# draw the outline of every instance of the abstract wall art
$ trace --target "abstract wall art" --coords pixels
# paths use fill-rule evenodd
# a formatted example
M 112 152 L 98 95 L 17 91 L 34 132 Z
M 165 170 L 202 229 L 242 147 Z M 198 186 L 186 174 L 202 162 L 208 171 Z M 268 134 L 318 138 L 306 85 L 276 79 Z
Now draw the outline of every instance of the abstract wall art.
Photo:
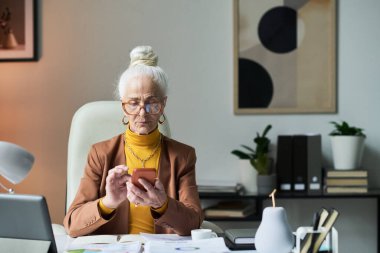
M 234 0 L 234 113 L 239 114 L 325 113 L 336 113 L 336 28 L 336 0 L 331 0 Z

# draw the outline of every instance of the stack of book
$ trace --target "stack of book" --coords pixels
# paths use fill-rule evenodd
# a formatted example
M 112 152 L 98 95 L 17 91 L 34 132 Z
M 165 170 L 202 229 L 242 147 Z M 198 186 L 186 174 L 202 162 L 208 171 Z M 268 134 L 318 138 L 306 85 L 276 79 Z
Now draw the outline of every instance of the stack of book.
M 243 195 L 245 192 L 244 186 L 242 184 L 238 183 L 236 184 L 222 184 L 218 185 L 204 184 L 199 184 L 197 185 L 198 191 L 200 194 L 214 195 L 218 195 L 222 194 L 227 195 Z
M 222 201 L 214 205 L 209 207 L 204 210 L 205 217 L 208 218 L 242 218 L 246 217 L 255 213 L 255 204 L 254 202 L 232 201 Z
M 368 193 L 368 174 L 367 170 L 329 170 L 326 174 L 325 181 L 325 185 L 326 193 Z

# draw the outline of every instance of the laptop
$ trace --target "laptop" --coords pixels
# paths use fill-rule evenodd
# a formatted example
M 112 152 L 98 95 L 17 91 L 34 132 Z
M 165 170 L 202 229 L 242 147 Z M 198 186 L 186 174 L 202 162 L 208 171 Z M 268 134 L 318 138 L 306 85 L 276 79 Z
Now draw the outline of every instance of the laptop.
M 0 194 L 0 238 L 11 238 L 35 240 L 50 241 L 51 243 L 48 252 L 51 253 L 57 253 L 57 249 L 52 228 L 51 221 L 46 201 L 43 196 L 35 195 L 5 194 Z

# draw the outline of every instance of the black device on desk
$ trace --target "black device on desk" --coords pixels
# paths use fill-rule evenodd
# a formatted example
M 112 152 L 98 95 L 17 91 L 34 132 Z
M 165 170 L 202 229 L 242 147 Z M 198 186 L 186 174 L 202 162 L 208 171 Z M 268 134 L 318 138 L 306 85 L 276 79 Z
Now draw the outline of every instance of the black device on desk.
M 2 194 L 0 194 L 0 238 L 4 238 L 25 239 L 32 240 L 51 241 L 48 253 L 57 253 L 57 249 L 52 228 L 51 221 L 46 201 L 44 197 L 39 195 Z
M 226 229 L 224 233 L 224 237 L 225 243 L 228 248 L 232 250 L 255 250 L 255 236 L 257 229 L 255 228 L 246 228 L 244 229 Z

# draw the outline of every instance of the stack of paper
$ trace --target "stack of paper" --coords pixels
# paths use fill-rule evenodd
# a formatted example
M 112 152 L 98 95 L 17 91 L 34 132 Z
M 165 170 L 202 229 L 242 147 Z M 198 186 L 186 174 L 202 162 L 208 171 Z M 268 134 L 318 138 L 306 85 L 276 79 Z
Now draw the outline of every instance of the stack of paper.
M 239 195 L 243 195 L 245 192 L 244 186 L 238 183 L 230 184 L 203 184 L 199 183 L 197 186 L 198 190 L 199 193 L 210 194 L 221 194 L 219 193 L 228 194 Z
M 218 253 L 229 252 L 229 250 L 226 246 L 223 238 L 219 237 L 219 238 L 204 239 L 195 241 L 190 240 L 170 241 L 149 241 L 145 244 L 145 248 L 144 253 L 177 253 L 183 251 L 189 252 L 206 253 Z
M 82 252 L 104 252 L 123 253 L 128 252 L 133 253 L 137 253 L 141 251 L 144 240 L 140 235 L 129 234 L 121 236 L 113 235 L 105 235 L 85 236 L 79 237 L 73 240 L 70 244 L 66 249 L 66 252 L 78 252 L 79 249 L 81 253 Z

